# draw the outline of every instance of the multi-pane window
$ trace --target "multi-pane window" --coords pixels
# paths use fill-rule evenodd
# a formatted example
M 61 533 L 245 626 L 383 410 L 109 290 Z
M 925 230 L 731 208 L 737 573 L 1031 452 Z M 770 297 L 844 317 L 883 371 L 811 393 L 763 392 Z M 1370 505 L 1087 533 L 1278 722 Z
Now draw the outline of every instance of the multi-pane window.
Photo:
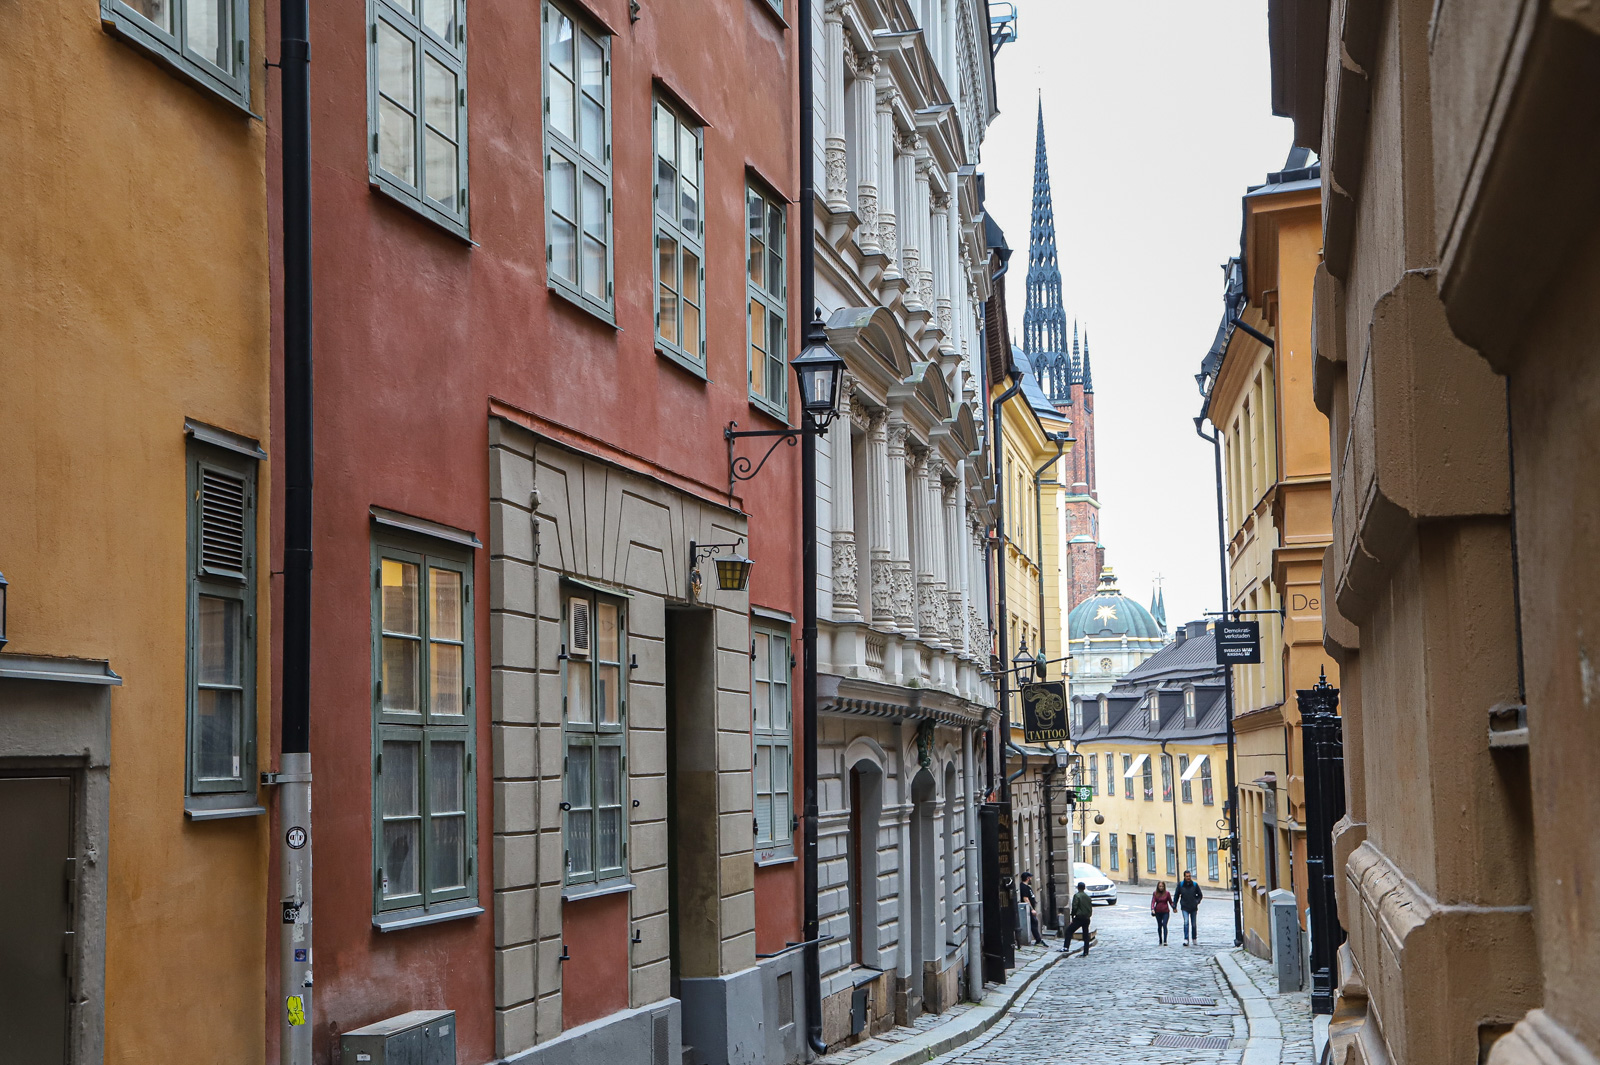
M 1173 765 L 1170 755 L 1162 754 L 1161 761 L 1162 797 L 1164 802 L 1170 803 L 1173 798 Z
M 1099 716 L 1101 728 L 1104 729 L 1109 727 L 1109 710 L 1108 701 L 1103 694 L 1098 701 Z
M 747 188 L 747 286 L 750 395 L 774 413 L 787 416 L 788 375 L 786 371 L 786 226 L 783 206 L 775 199 L 752 186 Z
M 1156 837 L 1154 833 L 1146 833 L 1146 866 L 1147 872 L 1153 873 L 1157 866 Z
M 1088 759 L 1089 779 L 1089 785 L 1093 794 L 1099 794 L 1099 761 L 1097 757 L 1092 756 Z
M 470 558 L 430 543 L 379 539 L 373 548 L 374 787 L 375 909 L 379 911 L 430 909 L 475 898 L 475 789 L 473 785 L 472 574 Z
M 1214 838 L 1207 838 L 1208 878 L 1211 882 L 1219 881 L 1219 853 L 1218 840 Z
M 1132 766 L 1132 756 L 1125 753 L 1122 757 L 1122 765 L 1125 799 L 1134 800 L 1134 787 L 1131 770 Z
M 1108 851 L 1110 862 L 1110 869 L 1114 872 L 1119 870 L 1119 862 L 1118 837 L 1117 833 L 1109 833 L 1108 838 Z
M 465 0 L 368 0 L 369 138 L 369 176 L 373 184 L 429 218 L 464 236 L 468 227 L 465 27 Z
M 1141 762 L 1142 787 L 1144 801 L 1154 801 L 1153 769 L 1148 755 L 1142 757 Z
M 1202 804 L 1209 806 L 1214 804 L 1213 794 L 1212 774 L 1210 760 L 1208 757 L 1202 764 L 1200 771 L 1202 790 Z
M 1192 836 L 1185 836 L 1185 869 L 1198 876 L 1196 839 Z
M 564 679 L 565 776 L 562 808 L 565 813 L 566 880 L 570 883 L 601 880 L 626 874 L 626 820 L 625 816 L 626 766 L 624 745 L 627 707 L 626 611 L 621 602 L 601 595 L 568 591 L 564 611 L 565 639 L 562 652 Z
M 1097 837 L 1091 846 L 1091 863 L 1098 869 L 1101 865 L 1101 844 Z
M 242 106 L 249 107 L 250 83 L 248 30 L 250 19 L 248 0 L 100 0 L 101 21 L 116 34 L 152 52 L 157 58 L 226 98 Z
M 1113 754 L 1107 753 L 1105 757 L 1105 769 L 1106 777 L 1105 794 L 1109 797 L 1116 797 L 1116 780 Z
M 549 2 L 544 5 L 546 231 L 548 276 L 552 285 L 610 321 L 614 312 L 612 272 L 612 151 L 611 147 L 609 38 Z
M 654 108 L 655 159 L 656 335 L 659 346 L 703 369 L 705 358 L 703 314 L 704 300 L 703 248 L 704 244 L 702 131 L 684 120 L 678 112 L 658 99 Z
M 1166 851 L 1166 867 L 1168 875 L 1176 877 L 1178 873 L 1178 858 L 1176 837 L 1168 833 L 1165 837 Z
M 1192 782 L 1188 775 L 1188 771 L 1190 764 L 1190 757 L 1186 754 L 1180 754 L 1178 763 L 1181 786 L 1181 798 L 1184 803 L 1192 803 L 1193 799 L 1192 788 Z
M 188 459 L 188 513 L 187 792 L 191 797 L 220 796 L 203 805 L 230 805 L 223 795 L 245 793 L 253 806 L 255 792 L 256 540 L 256 461 L 243 455 L 192 443 Z
M 1191 688 L 1185 690 L 1184 695 L 1185 717 L 1186 724 L 1190 726 L 1194 725 L 1196 721 L 1196 699 L 1195 690 Z
M 758 851 L 791 847 L 793 838 L 791 701 L 789 660 L 790 654 L 789 637 L 779 631 L 753 630 L 752 685 L 752 709 L 754 753 L 755 845 Z

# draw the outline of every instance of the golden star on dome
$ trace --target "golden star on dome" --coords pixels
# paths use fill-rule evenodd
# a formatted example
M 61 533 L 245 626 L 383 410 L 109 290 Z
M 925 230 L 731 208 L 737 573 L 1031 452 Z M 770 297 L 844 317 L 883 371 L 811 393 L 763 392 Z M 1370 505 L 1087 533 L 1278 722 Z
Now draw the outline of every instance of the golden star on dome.
M 1095 617 L 1097 621 L 1115 621 L 1117 617 L 1116 607 L 1109 605 L 1105 605 L 1098 608 Z

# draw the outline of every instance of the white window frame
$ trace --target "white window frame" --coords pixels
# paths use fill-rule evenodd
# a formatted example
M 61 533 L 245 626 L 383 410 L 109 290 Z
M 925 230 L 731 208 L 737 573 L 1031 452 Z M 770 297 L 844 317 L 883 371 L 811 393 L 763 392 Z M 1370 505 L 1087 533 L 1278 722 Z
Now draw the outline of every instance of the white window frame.
M 224 69 L 190 47 L 186 14 L 190 0 L 165 0 L 172 10 L 172 29 L 168 30 L 121 0 L 99 0 L 100 21 L 110 32 L 149 53 L 156 59 L 229 102 L 248 111 L 250 104 L 251 73 L 249 29 L 251 20 L 249 0 L 223 0 L 228 17 L 228 53 L 231 58 L 230 69 Z
M 655 336 L 658 349 L 702 377 L 706 376 L 704 267 L 705 259 L 705 197 L 703 151 L 703 128 L 692 121 L 681 107 L 658 95 L 654 102 L 652 128 L 654 151 L 654 280 Z M 677 302 L 677 337 L 667 337 L 662 330 L 663 291 L 671 291 Z M 685 335 L 683 306 L 687 303 L 697 308 L 694 336 Z M 670 253 L 672 277 L 663 278 L 663 240 L 673 241 L 676 250 Z M 686 193 L 691 193 L 696 204 L 696 214 L 685 227 L 682 209 Z M 692 176 L 685 175 L 686 135 L 693 145 Z M 685 252 L 692 253 L 696 261 L 692 277 L 685 277 Z M 664 125 L 670 125 L 671 145 L 664 144 Z M 668 193 L 664 188 L 669 179 L 673 187 Z M 664 191 L 672 200 L 665 204 Z
M 1181 790 L 1181 799 L 1183 803 L 1193 804 L 1192 780 L 1185 776 L 1190 764 L 1190 756 L 1185 753 L 1179 753 L 1178 760 L 1179 778 Z
M 792 644 L 790 633 L 780 628 L 752 627 L 752 665 L 751 669 L 754 821 L 754 840 L 758 863 L 794 855 L 793 696 L 790 665 Z M 763 695 L 766 701 L 766 713 L 760 705 Z M 764 767 L 768 780 L 762 781 Z M 780 756 L 783 768 L 778 770 Z
M 746 298 L 747 339 L 746 344 L 750 401 L 781 420 L 788 420 L 788 340 L 787 285 L 788 279 L 787 206 L 781 199 L 752 182 L 746 185 L 745 236 L 747 293 Z M 751 313 L 751 304 L 762 306 L 765 321 L 777 316 L 779 329 L 775 352 L 770 333 L 763 339 L 762 355 L 766 362 L 765 391 L 758 392 L 755 387 L 756 373 L 754 362 L 757 352 Z M 774 211 L 781 226 L 776 294 L 772 290 L 770 226 Z M 762 242 L 762 278 L 760 282 L 751 277 L 751 244 L 758 239 Z M 758 203 L 762 206 L 763 230 L 759 239 L 752 231 L 750 222 L 751 208 Z
M 367 11 L 369 180 L 372 186 L 421 216 L 462 237 L 469 237 L 467 86 L 467 62 L 465 42 L 466 0 L 441 0 L 453 4 L 453 21 L 442 34 L 396 0 L 367 0 Z M 379 37 L 385 26 L 409 40 L 412 50 L 413 165 L 415 182 L 384 167 L 380 157 L 380 98 L 389 95 L 380 91 Z M 453 113 L 455 128 L 455 187 L 448 202 L 428 195 L 427 146 L 431 124 L 425 111 L 426 71 L 430 59 L 444 68 L 455 78 L 456 90 Z
M 543 101 L 546 259 L 548 285 L 553 291 L 615 326 L 611 35 L 577 10 L 544 0 L 541 61 Z M 580 147 L 583 92 L 580 67 L 582 42 L 586 40 L 598 46 L 601 63 L 602 118 L 599 154 L 589 152 Z M 567 75 L 552 66 L 556 30 L 561 19 L 569 20 L 573 29 L 572 97 L 574 110 L 571 136 L 558 130 L 552 114 L 552 86 Z M 604 233 L 604 276 L 597 282 L 598 292 L 592 292 L 584 264 L 584 240 L 598 230 Z M 553 168 L 558 159 L 573 167 L 572 198 L 566 206 L 573 216 L 567 220 L 559 214 L 552 183 Z M 554 258 L 554 231 L 559 220 L 574 226 L 571 276 L 561 272 Z M 585 180 L 598 184 L 603 198 L 603 221 L 598 222 L 589 216 L 598 207 L 585 205 Z
M 1202 787 L 1202 804 L 1208 806 L 1214 805 L 1213 781 L 1211 767 L 1211 759 L 1208 758 L 1201 768 L 1200 772 Z

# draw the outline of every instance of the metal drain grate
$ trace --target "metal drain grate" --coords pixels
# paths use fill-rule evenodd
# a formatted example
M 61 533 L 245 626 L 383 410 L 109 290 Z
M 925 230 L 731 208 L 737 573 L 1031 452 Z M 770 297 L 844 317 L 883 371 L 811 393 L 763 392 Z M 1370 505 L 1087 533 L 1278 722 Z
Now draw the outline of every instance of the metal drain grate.
M 1216 1006 L 1216 998 L 1185 996 L 1162 996 L 1159 1001 L 1164 1004 L 1173 1005 L 1208 1006 Z
M 1151 1045 L 1155 1047 L 1199 1049 L 1228 1049 L 1231 1041 L 1228 1037 L 1161 1034 L 1155 1037 Z

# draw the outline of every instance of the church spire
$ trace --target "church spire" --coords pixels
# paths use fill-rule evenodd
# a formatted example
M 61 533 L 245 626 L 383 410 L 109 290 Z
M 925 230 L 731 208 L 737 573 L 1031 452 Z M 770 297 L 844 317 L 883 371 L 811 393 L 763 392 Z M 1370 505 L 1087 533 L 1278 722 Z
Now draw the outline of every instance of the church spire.
M 1030 230 L 1023 349 L 1029 355 L 1042 384 L 1051 389 L 1050 400 L 1063 403 L 1071 394 L 1055 394 L 1062 375 L 1039 373 L 1042 368 L 1061 362 L 1048 356 L 1063 356 L 1066 352 L 1066 327 L 1057 254 L 1056 238 L 1043 124 L 1041 98 L 1037 121 L 1035 169 Z
M 1090 364 L 1090 353 L 1087 335 L 1085 330 L 1083 341 L 1082 376 L 1082 384 L 1084 393 L 1092 393 L 1094 389 L 1092 381 L 1092 374 Z

